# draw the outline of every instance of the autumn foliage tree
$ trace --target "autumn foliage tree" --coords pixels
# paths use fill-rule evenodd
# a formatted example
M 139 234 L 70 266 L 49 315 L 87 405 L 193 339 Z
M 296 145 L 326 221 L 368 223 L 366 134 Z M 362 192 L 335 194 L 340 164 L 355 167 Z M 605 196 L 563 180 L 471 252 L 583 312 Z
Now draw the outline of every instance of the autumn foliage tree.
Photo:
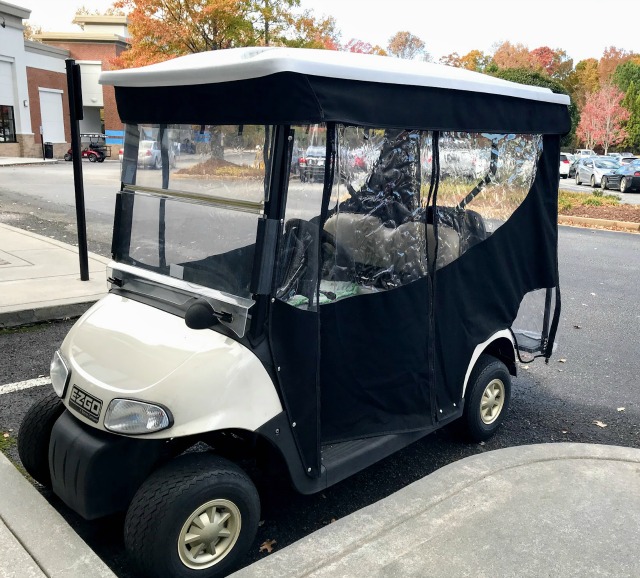
M 141 66 L 192 53 L 245 46 L 257 46 L 280 45 L 319 48 L 337 48 L 339 35 L 333 18 L 315 19 L 310 11 L 299 12 L 295 10 L 300 5 L 300 0 L 117 0 L 114 5 L 116 9 L 124 10 L 128 16 L 128 26 L 132 41 L 129 49 L 111 63 L 115 67 Z
M 356 53 L 382 55 L 386 57 L 387 53 L 384 49 L 377 45 L 373 45 L 367 42 L 357 39 L 353 38 L 342 47 L 342 51 Z
M 629 119 L 629 111 L 620 105 L 625 95 L 616 87 L 612 85 L 606 85 L 588 97 L 582 112 L 580 122 L 577 128 L 576 135 L 590 148 L 597 144 L 602 145 L 607 155 L 609 147 L 624 141 L 628 134 L 622 125 Z
M 426 60 L 430 58 L 425 49 L 425 43 L 418 37 L 407 31 L 400 31 L 391 37 L 388 44 L 387 50 L 390 55 L 398 58 L 411 60 L 420 58 Z

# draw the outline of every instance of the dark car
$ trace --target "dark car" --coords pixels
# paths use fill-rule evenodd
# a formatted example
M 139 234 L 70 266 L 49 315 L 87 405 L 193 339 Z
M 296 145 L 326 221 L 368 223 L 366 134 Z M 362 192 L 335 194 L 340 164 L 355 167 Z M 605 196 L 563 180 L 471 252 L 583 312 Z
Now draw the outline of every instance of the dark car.
M 298 159 L 300 179 L 302 182 L 318 180 L 322 180 L 324 177 L 325 165 L 325 159 L 326 151 L 324 146 L 309 146 L 306 151 L 305 154 Z
M 602 176 L 602 189 L 618 189 L 621 193 L 630 192 L 633 190 L 638 191 L 640 188 L 640 159 L 621 166 L 617 169 Z

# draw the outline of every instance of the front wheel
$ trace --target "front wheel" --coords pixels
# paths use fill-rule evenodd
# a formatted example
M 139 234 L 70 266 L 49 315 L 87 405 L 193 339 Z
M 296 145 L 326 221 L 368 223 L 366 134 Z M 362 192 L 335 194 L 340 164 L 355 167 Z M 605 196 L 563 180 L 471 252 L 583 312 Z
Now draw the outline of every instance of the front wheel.
M 65 161 L 71 161 L 72 159 L 72 154 L 67 152 L 68 153 L 65 153 L 63 158 L 64 158 Z
M 55 423 L 65 408 L 62 402 L 52 389 L 47 395 L 33 404 L 24 416 L 19 429 L 17 446 L 20 459 L 24 467 L 31 477 L 44 486 L 49 488 L 51 484 L 48 455 L 51 432 Z
M 577 170 L 575 176 L 575 181 L 576 185 L 581 185 L 581 181 L 579 177 L 579 173 Z
M 480 442 L 489 439 L 495 432 L 504 420 L 509 405 L 511 393 L 511 377 L 504 363 L 490 355 L 484 354 L 479 357 L 471 373 L 465 396 L 465 406 L 463 415 L 461 419 L 465 436 L 472 441 Z
M 92 154 L 88 156 L 90 162 L 94 163 L 97 162 L 97 156 Z
M 593 174 L 590 179 L 590 186 L 593 188 L 597 187 L 596 186 L 596 182 L 595 177 Z
M 257 490 L 245 472 L 231 462 L 208 453 L 193 453 L 180 456 L 156 472 L 143 484 L 134 497 L 126 516 L 124 533 L 125 545 L 130 556 L 144 576 L 186 578 L 214 578 L 226 576 L 246 554 L 256 536 L 260 512 L 260 504 Z

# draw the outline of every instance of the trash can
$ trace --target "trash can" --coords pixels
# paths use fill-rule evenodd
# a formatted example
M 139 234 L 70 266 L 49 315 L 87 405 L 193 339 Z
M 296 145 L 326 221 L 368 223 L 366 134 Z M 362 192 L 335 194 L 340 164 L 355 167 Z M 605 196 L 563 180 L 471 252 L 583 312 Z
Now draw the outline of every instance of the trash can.
M 45 142 L 44 145 L 44 155 L 45 159 L 53 159 L 53 143 L 49 142 Z

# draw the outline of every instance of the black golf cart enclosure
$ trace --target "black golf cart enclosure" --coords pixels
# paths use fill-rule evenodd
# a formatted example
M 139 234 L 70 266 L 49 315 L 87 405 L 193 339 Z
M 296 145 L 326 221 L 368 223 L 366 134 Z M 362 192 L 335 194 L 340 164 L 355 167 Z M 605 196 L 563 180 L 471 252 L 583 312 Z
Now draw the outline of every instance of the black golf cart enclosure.
M 55 394 L 25 417 L 19 440 L 26 469 L 88 520 L 126 509 L 125 542 L 139 568 L 152 576 L 219 576 L 230 570 L 253 540 L 259 518 L 259 497 L 244 467 L 249 462 L 262 471 L 282 466 L 299 492 L 318 492 L 456 419 L 472 440 L 490 437 L 505 417 L 517 358 L 550 357 L 558 320 L 557 201 L 560 136 L 569 130 L 568 97 L 455 68 L 360 54 L 277 48 L 246 48 L 197 54 L 138 69 L 102 73 L 101 83 L 115 86 L 119 114 L 126 125 L 121 186 L 116 203 L 109 293 L 78 321 L 51 362 Z M 160 150 L 162 171 L 139 171 L 141 150 Z

